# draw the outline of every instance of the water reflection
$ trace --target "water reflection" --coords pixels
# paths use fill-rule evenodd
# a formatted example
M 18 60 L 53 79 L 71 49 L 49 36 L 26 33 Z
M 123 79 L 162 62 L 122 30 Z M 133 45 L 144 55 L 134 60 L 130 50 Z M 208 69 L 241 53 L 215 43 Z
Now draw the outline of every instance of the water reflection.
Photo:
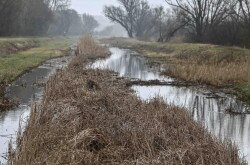
M 225 110 L 233 107 L 238 109 L 238 111 L 244 111 L 247 107 L 239 101 L 233 98 L 226 97 L 222 98 L 213 98 L 209 97 L 208 92 L 202 92 L 195 89 L 191 89 L 182 87 L 162 86 L 153 86 L 149 87 L 141 86 L 135 86 L 131 88 L 133 88 L 136 92 L 139 97 L 144 100 L 148 100 L 154 97 L 158 96 L 163 98 L 166 103 L 182 107 L 184 107 L 189 110 L 195 120 L 200 122 L 204 124 L 208 129 L 212 133 L 218 137 L 222 139 L 230 139 L 236 142 L 241 152 L 246 158 L 250 163 L 250 115 L 232 115 L 225 113 Z
M 42 92 L 43 88 L 39 83 L 46 81 L 50 75 L 55 73 L 57 69 L 60 69 L 66 66 L 71 57 L 63 57 L 61 58 L 49 60 L 41 66 L 32 70 L 15 81 L 11 86 L 7 88 L 7 92 L 6 96 L 18 100 L 21 105 L 9 111 L 0 112 L 0 163 L 6 163 L 6 159 L 5 159 L 8 148 L 8 143 L 11 139 L 15 140 L 16 134 L 19 127 L 19 123 L 24 123 L 27 119 L 30 113 L 31 108 L 30 107 L 31 102 L 36 101 L 42 97 Z
M 250 163 L 250 115 L 245 114 L 231 115 L 225 112 L 232 110 L 236 113 L 239 112 L 249 112 L 249 108 L 242 102 L 238 100 L 233 96 L 227 95 L 222 93 L 218 93 L 215 95 L 210 91 L 203 89 L 198 89 L 190 87 L 188 88 L 184 87 L 164 86 L 153 86 L 149 87 L 143 86 L 134 86 L 133 88 L 141 99 L 146 100 L 157 96 L 163 97 L 166 103 L 184 107 L 189 110 L 195 120 L 203 123 L 208 129 L 212 133 L 218 137 L 225 139 L 225 138 L 233 140 L 238 146 L 242 154 L 246 156 L 246 158 Z M 92 68 L 109 69 L 118 72 L 120 76 L 124 76 L 132 79 L 134 78 L 144 80 L 154 80 L 171 81 L 173 79 L 160 76 L 159 72 L 160 68 L 158 67 L 152 68 L 147 65 L 148 61 L 144 58 L 139 56 L 128 50 L 119 49 L 115 48 L 111 48 L 112 56 L 104 60 L 100 60 L 91 65 Z
M 147 65 L 148 61 L 144 58 L 133 52 L 129 50 L 125 50 L 117 48 L 111 48 L 110 50 L 112 54 L 109 58 L 102 60 L 97 61 L 93 64 L 90 66 L 93 68 L 105 69 L 109 69 L 119 73 L 119 75 L 123 77 L 127 77 L 135 79 L 148 80 L 155 80 L 155 79 L 167 81 L 172 81 L 172 79 L 160 75 L 159 70 L 161 68 L 155 66 L 149 67 L 151 66 Z

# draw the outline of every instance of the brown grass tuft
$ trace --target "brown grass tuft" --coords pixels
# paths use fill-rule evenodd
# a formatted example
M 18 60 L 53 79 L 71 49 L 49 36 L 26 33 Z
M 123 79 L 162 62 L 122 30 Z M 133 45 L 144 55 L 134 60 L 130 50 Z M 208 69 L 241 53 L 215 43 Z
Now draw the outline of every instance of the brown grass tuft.
M 148 103 L 139 100 L 136 96 L 132 95 L 130 89 L 126 88 L 127 80 L 121 79 L 114 77 L 112 72 L 88 69 L 81 67 L 87 65 L 81 61 L 87 61 L 84 53 L 78 55 L 71 65 L 66 70 L 58 72 L 54 77 L 51 77 L 46 87 L 44 98 L 41 104 L 34 107 L 26 130 L 21 138 L 21 142 L 18 146 L 15 155 L 9 161 L 10 164 L 73 164 L 77 165 L 106 164 L 232 164 L 236 165 L 242 163 L 239 158 L 237 149 L 230 144 L 222 143 L 214 138 L 201 126 L 190 117 L 185 110 L 167 105 L 160 99 L 155 99 Z M 99 87 L 97 91 L 88 84 L 94 84 Z M 82 40 L 84 49 L 88 43 Z
M 76 55 L 81 55 L 88 56 L 88 58 L 100 58 L 104 57 L 108 54 L 110 53 L 107 48 L 97 45 L 92 37 L 88 36 L 84 37 L 82 37 L 79 42 L 76 52 Z

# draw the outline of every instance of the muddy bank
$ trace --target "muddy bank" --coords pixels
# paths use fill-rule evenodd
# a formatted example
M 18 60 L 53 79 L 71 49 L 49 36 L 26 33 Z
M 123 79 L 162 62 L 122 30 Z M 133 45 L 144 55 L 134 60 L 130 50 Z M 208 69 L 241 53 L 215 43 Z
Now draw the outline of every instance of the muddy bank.
M 172 106 L 168 106 L 161 99 L 156 99 L 149 102 L 142 101 L 132 94 L 130 89 L 126 85 L 127 80 L 114 76 L 114 72 L 92 69 L 88 69 L 89 57 L 95 56 L 97 51 L 85 40 L 82 46 L 82 52 L 89 52 L 82 54 L 78 53 L 78 57 L 71 63 L 67 69 L 59 72 L 49 80 L 46 86 L 44 98 L 41 103 L 34 105 L 30 119 L 26 130 L 22 136 L 17 150 L 10 155 L 9 162 L 15 164 L 33 164 L 39 162 L 43 162 L 47 164 L 154 164 L 193 164 L 197 163 L 214 164 L 241 164 L 237 150 L 231 144 L 223 143 L 212 137 L 204 128 L 193 120 L 185 110 Z

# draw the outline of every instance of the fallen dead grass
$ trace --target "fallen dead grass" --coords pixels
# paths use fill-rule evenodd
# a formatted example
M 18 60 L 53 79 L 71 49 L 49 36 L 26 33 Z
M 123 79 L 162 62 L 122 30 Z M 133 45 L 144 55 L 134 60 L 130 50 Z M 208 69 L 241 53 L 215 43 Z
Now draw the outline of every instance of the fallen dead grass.
M 9 158 L 9 164 L 21 165 L 26 164 L 73 164 L 77 165 L 106 164 L 215 164 L 228 164 L 234 165 L 241 164 L 237 149 L 229 143 L 222 143 L 218 140 L 214 138 L 201 126 L 190 117 L 185 110 L 167 105 L 160 99 L 156 99 L 149 102 L 140 101 L 135 95 L 132 95 L 130 89 L 126 86 L 127 80 L 115 77 L 112 72 L 106 71 L 87 69 L 86 68 L 90 54 L 97 57 L 101 54 L 96 55 L 85 49 L 92 47 L 84 44 L 92 44 L 92 40 L 84 38 L 81 48 L 82 53 L 77 56 L 67 69 L 59 72 L 48 81 L 42 103 L 34 105 L 26 130 L 18 140 L 16 152 L 10 151 Z M 102 54 L 102 57 L 107 56 L 107 54 Z M 96 45 L 96 48 L 104 49 Z

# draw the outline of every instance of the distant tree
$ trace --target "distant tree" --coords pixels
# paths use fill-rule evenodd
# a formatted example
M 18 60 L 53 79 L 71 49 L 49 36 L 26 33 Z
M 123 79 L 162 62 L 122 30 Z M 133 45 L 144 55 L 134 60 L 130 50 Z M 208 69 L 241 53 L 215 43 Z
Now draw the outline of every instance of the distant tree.
M 86 34 L 93 34 L 94 30 L 99 26 L 99 24 L 92 15 L 87 14 L 83 14 L 82 16 L 83 28 L 83 33 Z
M 123 27 L 125 28 L 127 32 L 129 37 L 134 37 L 134 25 L 136 20 L 137 10 L 138 7 L 140 3 L 140 0 L 118 0 L 118 2 L 122 5 L 118 7 L 112 6 L 105 6 L 104 10 L 105 16 L 111 20 L 112 21 L 118 23 Z
M 241 18 L 245 21 L 244 22 L 248 24 L 250 21 L 250 1 L 248 0 L 237 0 L 239 8 L 240 9 L 238 15 L 242 17 Z
M 228 15 L 227 14 L 229 10 L 230 12 L 230 0 L 194 0 L 190 1 L 176 0 L 166 0 L 167 3 L 171 6 L 179 9 L 183 12 L 185 17 L 188 22 L 189 20 L 189 26 L 194 32 L 196 41 L 203 41 L 203 39 L 205 32 L 214 26 L 218 25 L 218 24 L 226 19 Z
M 55 11 L 54 18 L 54 20 L 49 29 L 49 31 L 48 33 L 52 35 L 59 35 L 76 34 L 76 33 L 80 35 L 82 32 L 82 24 L 81 19 L 77 12 L 75 10 L 69 9 L 65 9 L 67 10 L 61 10 Z M 78 26 L 78 31 L 73 32 L 73 26 Z
M 156 8 L 155 11 L 156 15 L 158 15 L 158 19 L 154 22 L 156 22 L 155 27 L 156 25 L 156 33 L 158 33 L 158 37 L 157 41 L 159 42 L 163 42 L 164 40 L 164 33 L 163 35 L 164 31 L 164 19 L 166 15 L 165 16 L 164 8 L 162 7 L 158 7 L 160 8 Z
M 118 0 L 119 4 L 121 5 L 117 7 L 115 6 L 105 6 L 104 11 L 106 17 L 112 21 L 117 23 L 121 25 L 122 27 L 126 29 L 127 32 L 129 37 L 134 37 L 141 38 L 150 37 L 154 32 L 156 23 L 158 22 L 160 18 L 162 13 L 158 11 L 164 10 L 160 8 L 156 9 L 154 8 L 150 8 L 150 6 L 146 0 Z
M 234 5 L 230 8 L 232 9 L 230 15 L 230 17 L 231 19 L 229 28 L 235 27 L 237 31 L 235 33 L 238 43 L 241 43 L 245 45 L 248 44 L 249 48 L 250 46 L 250 1 L 248 0 L 235 0 L 237 1 L 236 5 Z M 235 26 L 232 26 L 233 25 Z
M 166 42 L 170 40 L 175 34 L 179 32 L 183 29 L 188 25 L 190 20 L 186 19 L 183 12 L 177 8 L 175 10 L 169 11 L 162 16 L 163 17 L 159 23 L 160 25 L 161 23 L 161 30 L 159 30 L 160 34 L 161 34 L 159 39 L 157 40 L 160 42 Z
M 47 32 L 53 20 L 53 17 L 56 11 L 64 10 L 68 7 L 70 0 L 0 0 L 0 35 L 45 35 Z
M 44 0 L 47 5 L 52 11 L 65 10 L 67 9 L 70 3 L 70 0 Z
M 42 35 L 46 34 L 50 24 L 52 21 L 53 14 L 51 10 L 49 8 L 44 2 L 44 0 L 23 0 L 21 13 L 19 17 L 20 25 L 20 33 L 23 35 Z
M 19 30 L 19 19 L 18 19 L 21 13 L 21 10 L 22 0 L 0 0 L 0 36 L 4 36 L 13 35 L 17 34 Z

